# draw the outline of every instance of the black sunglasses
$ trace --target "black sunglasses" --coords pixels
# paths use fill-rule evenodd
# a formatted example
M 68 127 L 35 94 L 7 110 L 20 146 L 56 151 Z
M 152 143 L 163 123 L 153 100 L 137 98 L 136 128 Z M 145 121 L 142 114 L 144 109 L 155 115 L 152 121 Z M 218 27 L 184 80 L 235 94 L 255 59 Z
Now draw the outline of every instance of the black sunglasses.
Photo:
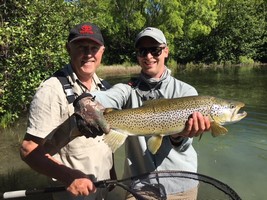
M 149 52 L 152 56 L 157 57 L 161 55 L 162 54 L 162 50 L 166 47 L 151 47 L 147 48 L 141 47 L 143 48 L 139 48 L 136 50 L 137 56 L 142 57 L 148 56 L 147 55 Z

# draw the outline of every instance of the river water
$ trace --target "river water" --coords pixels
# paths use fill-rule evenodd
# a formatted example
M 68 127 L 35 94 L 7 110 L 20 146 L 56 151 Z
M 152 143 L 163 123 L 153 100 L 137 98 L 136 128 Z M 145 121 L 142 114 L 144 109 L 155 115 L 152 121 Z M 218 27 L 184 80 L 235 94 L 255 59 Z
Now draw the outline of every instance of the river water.
M 229 131 L 227 135 L 214 138 L 208 133 L 204 135 L 200 141 L 194 139 L 194 146 L 198 154 L 199 164 L 199 173 L 207 175 L 217 179 L 225 183 L 234 189 L 239 194 L 242 199 L 253 200 L 261 200 L 267 198 L 266 184 L 267 180 L 267 89 L 267 71 L 266 67 L 261 70 L 257 70 L 249 67 L 242 67 L 240 68 L 234 68 L 230 70 L 222 70 L 218 73 L 205 73 L 190 75 L 186 75 L 180 78 L 196 87 L 200 95 L 209 95 L 241 101 L 247 105 L 242 109 L 248 113 L 247 117 L 235 124 L 225 126 Z
M 243 200 L 261 200 L 267 197 L 266 183 L 267 181 L 267 92 L 267 66 L 261 68 L 243 67 L 232 67 L 227 69 L 219 68 L 215 71 L 207 70 L 202 72 L 201 70 L 189 73 L 177 73 L 176 77 L 194 86 L 198 91 L 200 95 L 209 95 L 229 99 L 241 101 L 246 104 L 243 110 L 248 113 L 247 117 L 235 124 L 225 126 L 228 130 L 228 134 L 214 138 L 207 132 L 200 141 L 196 138 L 193 144 L 198 154 L 199 164 L 199 173 L 215 178 L 226 184 L 236 191 Z M 12 129 L 1 130 L 0 137 L 0 151 L 2 156 L 0 158 L 0 192 L 8 190 L 26 189 L 22 187 L 34 187 L 40 185 L 40 182 L 34 182 L 40 178 L 37 173 L 27 172 L 26 177 L 21 175 L 30 169 L 20 160 L 18 153 L 18 146 L 24 133 L 26 125 L 26 121 L 23 117 Z M 123 166 L 123 152 L 121 148 L 116 154 L 117 170 L 121 173 Z M 113 82 L 123 81 L 120 77 Z M 27 186 L 29 179 L 33 182 Z M 11 186 L 5 186 L 7 182 Z M 6 183 L 2 183 L 4 179 Z
M 241 101 L 245 103 L 245 107 L 240 110 L 248 113 L 247 117 L 235 124 L 224 126 L 229 130 L 226 135 L 213 138 L 209 132 L 203 135 L 200 141 L 196 138 L 193 144 L 198 154 L 199 173 L 212 177 L 226 184 L 236 191 L 241 198 L 245 200 L 262 200 L 267 198 L 267 105 L 267 66 L 261 68 L 245 67 L 218 68 L 217 70 L 196 71 L 188 73 L 177 73 L 175 77 L 192 85 L 196 88 L 200 95 L 209 95 L 229 99 Z M 123 159 L 123 151 L 120 149 L 117 159 L 120 164 Z M 122 170 L 122 165 L 118 167 Z

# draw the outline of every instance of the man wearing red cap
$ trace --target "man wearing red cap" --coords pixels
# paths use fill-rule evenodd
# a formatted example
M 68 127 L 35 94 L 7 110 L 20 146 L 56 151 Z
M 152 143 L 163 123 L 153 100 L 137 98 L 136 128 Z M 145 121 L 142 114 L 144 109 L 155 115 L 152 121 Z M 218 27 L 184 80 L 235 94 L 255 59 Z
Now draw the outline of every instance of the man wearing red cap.
M 83 23 L 74 27 L 70 31 L 66 48 L 70 57 L 70 63 L 51 77 L 43 82 L 37 90 L 31 103 L 27 129 L 25 137 L 22 143 L 20 152 L 23 160 L 32 168 L 38 172 L 48 176 L 65 184 L 66 188 L 69 192 L 60 192 L 53 195 L 54 199 L 60 199 L 64 200 L 73 199 L 103 199 L 106 193 L 100 189 L 95 193 L 96 189 L 92 181 L 108 179 L 114 176 L 113 159 L 112 153 L 108 146 L 103 142 L 101 135 L 93 135 L 88 139 L 83 136 L 74 138 L 74 135 L 78 135 L 80 131 L 77 131 L 75 117 L 73 117 L 74 109 L 72 102 L 78 96 L 85 92 L 90 92 L 100 90 L 105 90 L 107 86 L 95 73 L 96 69 L 100 66 L 101 60 L 105 49 L 104 42 L 101 32 L 97 26 L 91 23 Z M 56 137 L 56 143 L 50 143 L 50 138 Z

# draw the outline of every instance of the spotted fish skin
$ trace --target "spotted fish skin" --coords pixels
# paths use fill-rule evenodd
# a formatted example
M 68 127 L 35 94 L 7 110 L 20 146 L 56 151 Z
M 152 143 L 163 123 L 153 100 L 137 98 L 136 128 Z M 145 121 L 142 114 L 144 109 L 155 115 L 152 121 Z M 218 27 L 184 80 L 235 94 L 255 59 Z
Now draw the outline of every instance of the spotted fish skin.
M 193 112 L 199 112 L 203 115 L 209 117 L 211 124 L 211 131 L 213 136 L 224 134 L 228 131 L 223 125 L 230 123 L 234 123 L 239 121 L 245 117 L 247 113 L 246 112 L 238 113 L 239 109 L 244 106 L 244 103 L 236 101 L 223 99 L 210 96 L 189 96 L 191 97 L 186 97 L 170 99 L 162 99 L 152 100 L 144 102 L 144 105 L 138 108 L 127 109 L 111 111 L 108 109 L 105 111 L 104 116 L 111 128 L 111 132 L 104 136 L 104 140 L 111 148 L 113 152 L 121 145 L 122 145 L 128 136 L 152 136 L 148 142 L 148 148 L 152 153 L 156 153 L 161 144 L 163 136 L 176 134 L 182 131 L 185 127 L 185 123 Z

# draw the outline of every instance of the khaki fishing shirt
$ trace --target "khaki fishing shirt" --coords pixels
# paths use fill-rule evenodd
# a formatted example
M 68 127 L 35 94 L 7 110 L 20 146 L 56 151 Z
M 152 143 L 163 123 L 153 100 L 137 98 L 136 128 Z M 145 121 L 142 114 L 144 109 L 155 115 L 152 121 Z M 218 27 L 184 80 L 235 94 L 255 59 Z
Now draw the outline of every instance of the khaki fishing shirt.
M 74 113 L 74 109 L 73 105 L 68 103 L 66 96 L 63 89 L 62 85 L 56 77 L 51 77 L 42 83 L 36 92 L 30 107 L 29 120 L 27 129 L 27 133 L 40 138 L 52 138 L 58 127 L 60 125 Z M 94 138 L 87 138 L 83 136 L 74 139 L 61 149 L 54 157 L 65 165 L 71 168 L 80 170 L 86 174 L 91 175 L 93 181 L 101 180 L 110 178 L 110 170 L 113 164 L 112 157 L 112 153 L 110 149 L 103 141 L 101 136 Z M 82 94 L 86 89 L 79 81 L 76 75 L 69 64 L 64 69 L 65 74 L 66 74 L 76 96 Z M 92 91 L 100 90 L 98 84 L 101 84 L 100 80 L 95 73 L 93 79 Z M 64 139 L 69 137 L 71 129 L 69 132 L 63 134 Z M 72 121 L 68 126 L 73 127 L 77 125 Z
M 192 145 L 193 139 L 189 138 L 179 146 L 173 146 L 168 136 L 164 137 L 160 148 L 154 156 L 147 148 L 147 141 L 148 137 L 141 136 L 137 137 L 131 136 L 126 139 L 125 146 L 125 155 L 126 153 L 125 164 L 124 177 L 135 176 L 148 172 L 164 170 L 178 170 L 196 172 L 197 170 L 197 155 Z M 170 70 L 166 69 L 164 75 L 158 80 L 154 79 L 150 80 L 150 79 L 141 74 L 141 79 L 149 85 L 153 85 L 150 90 L 142 89 L 141 85 L 133 86 L 126 84 L 117 84 L 107 91 L 101 92 L 93 92 L 92 94 L 96 96 L 96 100 L 100 101 L 106 108 L 115 108 L 119 109 L 126 108 L 133 108 L 140 107 L 143 103 L 144 100 L 151 98 L 163 98 L 167 99 L 188 96 L 196 96 L 198 94 L 195 88 L 186 83 L 176 79 L 171 76 Z M 169 195 L 170 194 L 185 191 L 195 187 L 195 183 L 186 182 L 174 184 L 171 179 L 167 179 L 164 185 Z

